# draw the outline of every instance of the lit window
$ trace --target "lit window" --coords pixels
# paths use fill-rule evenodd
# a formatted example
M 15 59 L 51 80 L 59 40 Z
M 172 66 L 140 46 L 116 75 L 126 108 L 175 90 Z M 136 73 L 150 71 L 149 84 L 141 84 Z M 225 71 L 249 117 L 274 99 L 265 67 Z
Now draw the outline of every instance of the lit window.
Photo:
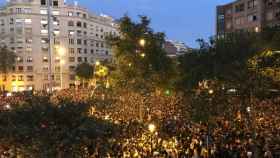
M 41 29 L 41 34 L 48 34 L 48 30 L 44 29 L 42 31 Z
M 43 62 L 48 62 L 48 58 L 47 57 L 43 57 Z
M 25 19 L 25 23 L 27 24 L 31 24 L 32 23 L 32 19 Z
M 41 11 L 40 9 L 40 14 L 47 14 L 49 12 L 47 10 L 43 9 Z
M 53 11 L 53 13 L 52 11 L 53 15 L 59 15 L 60 14 L 59 11 Z

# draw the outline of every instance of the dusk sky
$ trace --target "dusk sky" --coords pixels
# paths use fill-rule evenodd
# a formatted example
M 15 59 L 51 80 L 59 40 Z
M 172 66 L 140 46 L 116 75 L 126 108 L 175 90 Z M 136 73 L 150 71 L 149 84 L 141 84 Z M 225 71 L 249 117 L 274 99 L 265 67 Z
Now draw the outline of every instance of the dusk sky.
M 115 18 L 119 18 L 126 13 L 135 19 L 137 18 L 137 15 L 146 15 L 150 17 L 152 21 L 152 26 L 155 31 L 161 31 L 166 33 L 168 39 L 175 40 L 183 41 L 188 45 L 192 47 L 197 47 L 195 40 L 199 38 L 203 38 L 208 39 L 208 37 L 215 34 L 215 11 L 216 5 L 227 3 L 234 0 L 78 0 L 79 5 L 86 7 L 91 11 L 98 14 L 101 13 L 109 15 Z M 2 6 L 5 0 L 0 0 Z M 68 0 L 66 1 L 70 2 L 73 0 Z

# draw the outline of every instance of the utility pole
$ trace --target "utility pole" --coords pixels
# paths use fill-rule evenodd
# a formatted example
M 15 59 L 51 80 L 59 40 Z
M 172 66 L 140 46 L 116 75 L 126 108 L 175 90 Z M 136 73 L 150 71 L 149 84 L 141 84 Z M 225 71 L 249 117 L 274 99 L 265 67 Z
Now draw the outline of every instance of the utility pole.
M 47 4 L 48 10 L 48 19 L 47 17 L 48 21 L 48 48 L 49 46 L 48 52 L 49 60 L 48 58 L 49 64 L 49 72 L 48 76 L 49 82 L 49 93 L 52 93 L 53 86 L 52 71 L 52 26 L 51 28 L 52 20 L 52 14 L 51 10 L 52 0 L 48 0 Z

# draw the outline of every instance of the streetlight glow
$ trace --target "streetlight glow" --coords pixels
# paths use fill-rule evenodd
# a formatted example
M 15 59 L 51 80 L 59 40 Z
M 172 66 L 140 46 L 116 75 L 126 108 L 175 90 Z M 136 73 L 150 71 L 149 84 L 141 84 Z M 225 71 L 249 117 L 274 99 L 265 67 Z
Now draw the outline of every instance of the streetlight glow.
M 208 92 L 209 94 L 213 94 L 214 92 L 213 88 L 212 90 L 211 88 Z
M 143 59 L 146 55 L 145 53 L 141 53 L 140 55 Z
M 97 66 L 101 65 L 100 64 L 100 61 L 96 61 L 95 64 Z
M 66 51 L 65 52 L 65 48 L 61 47 L 60 48 L 59 46 L 58 51 L 59 56 L 64 56 Z
M 148 128 L 151 133 L 155 132 L 156 128 L 157 127 L 153 124 L 149 124 L 148 127 Z
M 140 39 L 139 42 L 140 46 L 144 47 L 146 43 L 145 39 Z

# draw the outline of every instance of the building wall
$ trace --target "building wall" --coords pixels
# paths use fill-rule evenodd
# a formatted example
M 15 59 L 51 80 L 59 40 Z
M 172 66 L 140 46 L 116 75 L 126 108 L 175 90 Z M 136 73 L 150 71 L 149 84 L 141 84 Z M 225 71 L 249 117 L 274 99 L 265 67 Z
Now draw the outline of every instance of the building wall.
M 9 74 L 7 82 L 3 82 L 3 79 L 0 79 L 5 86 L 7 90 L 22 90 L 31 89 L 42 90 L 47 88 L 49 83 L 48 76 L 49 71 L 48 68 L 49 63 L 48 50 L 47 6 L 41 4 L 41 0 L 12 0 L 0 9 L 0 37 L 1 41 L 18 56 L 14 72 Z M 79 63 L 86 62 L 93 64 L 98 60 L 111 60 L 112 51 L 110 46 L 105 41 L 105 37 L 110 34 L 117 35 L 117 26 L 112 18 L 105 16 L 98 16 L 89 12 L 87 9 L 74 5 L 64 4 L 63 0 L 54 1 L 58 6 L 52 6 L 51 10 L 52 14 L 51 27 L 53 31 L 51 40 L 52 46 L 52 69 L 54 77 L 54 82 L 56 87 L 60 87 L 60 80 L 62 75 L 62 88 L 68 88 L 70 84 L 75 84 L 75 77 L 74 72 L 75 68 Z M 58 53 L 62 51 L 66 53 L 62 56 Z
M 279 19 L 277 20 L 276 16 L 279 12 L 280 4 L 279 6 L 280 0 L 238 0 L 231 3 L 225 5 L 219 6 L 217 6 L 217 18 L 216 29 L 217 35 L 221 35 L 225 33 L 228 33 L 237 31 L 241 30 L 256 31 L 260 31 L 263 27 L 279 24 Z M 270 20 L 268 20 L 268 13 L 272 14 Z M 272 4 L 269 6 L 268 8 L 268 4 Z

